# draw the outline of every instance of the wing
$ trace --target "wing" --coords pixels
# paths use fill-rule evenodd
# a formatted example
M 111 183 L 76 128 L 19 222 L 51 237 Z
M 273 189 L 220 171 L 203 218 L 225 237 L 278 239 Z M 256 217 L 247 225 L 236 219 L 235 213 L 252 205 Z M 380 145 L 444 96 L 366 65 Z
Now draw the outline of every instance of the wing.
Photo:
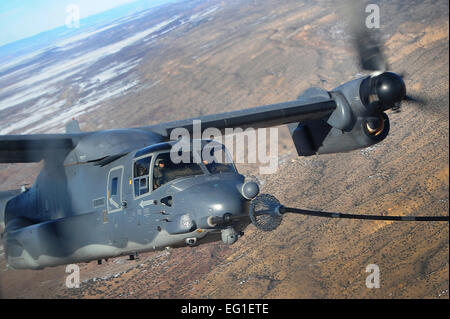
M 177 128 L 184 128 L 192 133 L 195 120 L 200 120 L 202 129 L 214 127 L 225 133 L 225 128 L 240 128 L 245 129 L 249 127 L 256 128 L 275 126 L 284 124 L 328 118 L 336 108 L 336 104 L 326 91 L 319 89 L 309 89 L 298 100 L 287 102 L 256 107 L 242 110 L 210 115 L 194 118 L 169 122 L 127 130 L 119 130 L 123 133 L 129 133 L 130 142 L 125 144 L 137 143 L 131 136 L 133 132 L 142 132 L 146 138 L 144 142 L 151 143 L 146 136 L 152 132 L 161 135 L 168 140 L 171 132 Z M 77 133 L 80 127 L 71 125 L 67 131 L 72 133 L 59 134 L 13 135 L 0 136 L 0 163 L 17 163 L 38 162 L 44 159 L 58 158 L 62 155 L 66 155 L 70 150 L 74 149 L 82 138 L 88 135 L 98 136 L 109 140 L 114 139 L 113 132 L 102 131 Z M 122 152 L 104 155 L 117 155 L 123 156 Z
M 62 153 L 64 154 L 71 150 L 76 145 L 82 134 L 37 134 L 35 135 L 8 135 L 0 136 L 0 163 L 21 163 L 38 162 L 43 159 L 57 156 Z
M 275 126 L 291 123 L 321 119 L 329 117 L 332 112 L 336 109 L 336 104 L 326 91 L 321 91 L 320 94 L 304 95 L 300 99 L 293 101 L 262 106 L 230 112 L 203 116 L 194 118 L 163 123 L 150 126 L 140 127 L 139 129 L 152 131 L 168 138 L 172 130 L 176 128 L 184 128 L 192 133 L 194 120 L 200 120 L 202 130 L 211 127 L 219 129 L 224 133 L 225 128 L 240 128 L 244 129 L 249 127 L 256 128 Z

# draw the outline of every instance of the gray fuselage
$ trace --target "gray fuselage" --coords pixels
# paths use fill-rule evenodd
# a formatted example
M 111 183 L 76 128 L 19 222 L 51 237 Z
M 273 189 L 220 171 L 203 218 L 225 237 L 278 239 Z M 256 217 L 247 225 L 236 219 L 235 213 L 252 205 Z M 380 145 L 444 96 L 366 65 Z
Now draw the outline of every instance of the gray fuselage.
M 192 245 L 219 240 L 225 236 L 232 236 L 232 244 L 250 221 L 245 218 L 228 226 L 215 226 L 208 221 L 210 217 L 220 217 L 225 214 L 238 215 L 248 215 L 249 203 L 240 193 L 245 178 L 237 172 L 233 164 L 229 164 L 226 171 L 212 173 L 202 162 L 198 163 L 195 174 L 175 178 L 154 189 L 156 180 L 155 161 L 170 150 L 171 143 L 159 143 L 126 154 L 108 163 L 108 159 L 86 162 L 70 162 L 68 155 L 65 161 L 46 161 L 44 167 L 32 187 L 10 200 L 6 205 L 4 241 L 9 265 L 15 268 L 30 268 L 34 269 L 133 254 L 141 252 Z M 137 176 L 136 167 L 138 161 L 148 163 L 147 175 Z

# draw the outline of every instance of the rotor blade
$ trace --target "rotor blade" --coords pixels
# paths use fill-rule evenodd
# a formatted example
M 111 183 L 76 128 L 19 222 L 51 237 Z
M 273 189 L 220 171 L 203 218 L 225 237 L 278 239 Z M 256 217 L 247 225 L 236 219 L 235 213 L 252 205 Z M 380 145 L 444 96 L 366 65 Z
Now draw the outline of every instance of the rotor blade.
M 426 104 L 427 102 L 421 97 L 414 96 L 408 95 L 406 95 L 404 99 L 406 101 L 422 104 Z
M 422 96 L 412 95 L 407 94 L 404 98 L 404 101 L 411 102 L 419 104 L 426 105 L 428 104 L 427 100 L 423 97 Z M 410 76 L 407 71 L 403 71 L 397 74 L 403 79 L 409 78 Z
M 356 49 L 359 56 L 359 61 L 362 69 L 366 70 L 383 72 L 387 70 L 386 62 L 380 46 L 373 36 L 371 36 L 369 32 L 360 32 L 355 34 L 354 44 Z
M 344 218 L 348 219 L 371 220 L 399 221 L 449 221 L 449 216 L 381 216 L 371 215 L 349 214 L 338 213 L 315 211 L 299 209 L 288 207 L 280 207 L 279 211 L 283 214 L 286 213 L 293 213 L 312 216 L 330 218 Z
M 380 35 L 375 28 L 369 28 L 366 24 L 366 20 L 368 16 L 366 12 L 366 5 L 365 1 L 350 0 L 345 2 L 343 9 L 347 21 L 349 21 L 349 32 L 355 49 L 358 56 L 360 65 L 362 69 L 366 70 L 383 72 L 387 70 L 388 66 L 383 51 L 383 46 L 380 40 Z
M 405 71 L 403 71 L 399 73 L 396 73 L 403 79 L 408 78 L 409 76 L 407 72 Z

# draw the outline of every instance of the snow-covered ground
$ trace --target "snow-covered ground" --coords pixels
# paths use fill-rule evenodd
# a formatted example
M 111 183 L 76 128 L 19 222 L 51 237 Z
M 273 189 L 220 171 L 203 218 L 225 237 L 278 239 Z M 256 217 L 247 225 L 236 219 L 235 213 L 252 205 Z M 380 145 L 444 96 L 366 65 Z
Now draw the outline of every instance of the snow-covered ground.
M 213 7 L 193 14 L 177 15 L 141 29 L 128 26 L 134 21 L 145 16 L 150 11 L 146 11 L 114 21 L 110 24 L 101 26 L 94 30 L 90 29 L 59 41 L 44 49 L 21 56 L 9 61 L 0 62 L 0 134 L 61 133 L 67 121 L 82 114 L 92 111 L 101 106 L 103 101 L 144 88 L 149 87 L 149 83 L 142 83 L 136 72 L 143 57 L 135 54 L 132 48 L 145 48 L 139 52 L 145 52 L 146 47 L 151 46 L 160 37 L 179 28 L 185 24 L 203 19 L 209 19 L 219 8 Z M 68 91 L 71 98 L 67 99 Z M 130 28 L 135 31 L 127 32 Z

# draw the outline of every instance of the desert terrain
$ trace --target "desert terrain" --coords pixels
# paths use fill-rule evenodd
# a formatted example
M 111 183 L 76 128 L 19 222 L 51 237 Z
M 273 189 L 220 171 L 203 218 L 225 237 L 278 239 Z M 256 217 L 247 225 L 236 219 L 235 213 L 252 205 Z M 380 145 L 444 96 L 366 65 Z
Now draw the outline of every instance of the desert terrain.
M 182 2 L 150 10 L 104 27 L 102 31 L 67 39 L 24 62 L 0 66 L 0 134 L 14 134 L 62 132 L 65 122 L 75 116 L 83 131 L 132 127 L 292 100 L 309 87 L 318 86 L 328 90 L 364 74 L 360 71 L 346 31 L 346 24 L 333 1 L 257 0 L 207 1 Z M 143 254 L 132 262 L 121 256 L 98 266 L 96 261 L 80 265 L 81 286 L 78 290 L 65 288 L 65 266 L 36 271 L 14 270 L 7 266 L 0 245 L 0 297 L 9 298 L 449 298 L 449 223 L 430 223 L 342 220 L 286 215 L 279 229 L 263 233 L 250 224 L 242 238 L 229 247 L 221 242 Z M 390 114 L 391 133 L 384 141 L 370 148 L 343 154 L 298 157 L 286 127 L 279 127 L 279 167 L 276 174 L 260 175 L 256 164 L 236 165 L 241 174 L 256 176 L 263 192 L 273 194 L 286 206 L 356 214 L 441 216 L 449 214 L 449 10 L 447 1 L 379 1 L 383 38 L 390 67 L 396 72 L 404 72 L 408 92 L 422 96 L 428 103 L 424 106 L 405 102 L 400 113 Z M 0 165 L 0 190 L 15 189 L 34 180 L 42 163 Z M 380 267 L 381 285 L 379 289 L 368 289 L 365 283 L 369 263 Z

